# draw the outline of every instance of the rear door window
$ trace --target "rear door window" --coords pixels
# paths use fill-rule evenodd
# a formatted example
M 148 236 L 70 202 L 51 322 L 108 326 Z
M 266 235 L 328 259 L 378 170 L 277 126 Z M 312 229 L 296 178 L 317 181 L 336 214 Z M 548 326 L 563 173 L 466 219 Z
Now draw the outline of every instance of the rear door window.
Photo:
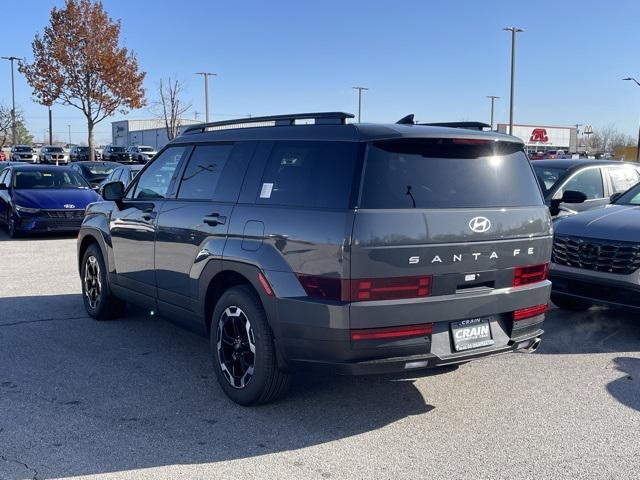
M 212 145 L 196 146 L 184 172 L 181 182 L 178 194 L 178 198 L 183 199 L 196 199 L 207 200 L 212 198 L 233 146 L 232 144 L 221 144 L 219 145 Z
M 613 167 L 611 168 L 607 168 L 611 181 L 611 185 L 613 189 L 613 193 L 624 192 L 636 184 L 640 181 L 638 173 L 634 167 Z
M 481 208 L 531 206 L 543 205 L 543 201 L 535 175 L 521 145 L 517 143 L 462 139 L 405 139 L 401 140 L 375 142 L 370 145 L 366 161 L 360 207 L 373 209 L 448 208 Z
M 577 191 L 585 194 L 588 200 L 604 198 L 604 190 L 602 178 L 602 173 L 599 167 L 589 168 L 580 171 L 567 181 L 560 191 L 558 191 L 554 197 L 562 197 L 562 194 L 566 191 Z
M 276 142 L 267 163 L 259 189 L 257 203 L 264 204 L 306 207 L 340 209 L 349 207 L 358 153 L 358 144 L 353 142 L 331 142 L 291 141 L 289 142 Z

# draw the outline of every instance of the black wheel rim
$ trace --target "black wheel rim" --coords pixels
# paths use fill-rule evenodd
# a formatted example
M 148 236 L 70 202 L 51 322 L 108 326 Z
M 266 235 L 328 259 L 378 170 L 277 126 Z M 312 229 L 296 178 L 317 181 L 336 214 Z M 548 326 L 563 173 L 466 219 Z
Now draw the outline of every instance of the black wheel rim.
M 86 259 L 84 274 L 84 284 L 85 296 L 91 309 L 95 310 L 99 306 L 102 289 L 100 274 L 100 266 L 95 256 L 91 255 Z
M 229 306 L 224 310 L 219 319 L 217 329 L 217 352 L 219 364 L 223 375 L 231 386 L 238 389 L 244 388 L 254 375 L 255 367 L 255 340 L 249 319 L 243 310 L 236 306 Z

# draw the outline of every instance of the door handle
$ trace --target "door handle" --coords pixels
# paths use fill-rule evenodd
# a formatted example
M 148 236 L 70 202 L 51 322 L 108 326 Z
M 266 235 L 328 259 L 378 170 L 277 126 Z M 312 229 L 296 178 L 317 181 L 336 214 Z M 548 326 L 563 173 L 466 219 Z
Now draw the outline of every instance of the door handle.
M 203 218 L 203 222 L 211 226 L 224 225 L 226 222 L 226 217 L 221 215 L 217 213 L 213 213 L 213 214 L 208 215 Z

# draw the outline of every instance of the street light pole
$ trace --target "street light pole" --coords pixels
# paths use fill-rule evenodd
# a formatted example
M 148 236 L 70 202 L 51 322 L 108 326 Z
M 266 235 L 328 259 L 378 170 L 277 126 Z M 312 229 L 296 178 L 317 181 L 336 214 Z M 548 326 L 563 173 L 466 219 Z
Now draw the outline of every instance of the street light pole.
M 491 100 L 490 119 L 490 123 L 492 132 L 493 131 L 494 121 L 494 103 L 496 99 L 500 99 L 502 97 L 491 95 L 486 97 Z
M 49 145 L 53 145 L 52 125 L 52 114 L 51 105 L 48 105 L 48 111 L 49 131 Z
M 640 162 L 640 127 L 639 127 L 636 157 L 636 162 Z M 623 80 L 627 81 L 631 81 L 635 82 L 640 88 L 640 82 L 636 79 L 632 77 L 628 77 L 623 79 Z
M 16 145 L 16 138 L 17 134 L 16 129 L 16 121 L 15 98 L 14 70 L 14 61 L 20 58 L 13 56 L 4 56 L 0 58 L 10 61 L 11 65 L 11 78 L 12 100 L 12 108 L 11 112 L 12 126 L 12 145 Z
M 71 146 L 71 125 L 69 124 L 67 124 L 69 137 L 69 146 Z
M 365 90 L 365 91 L 370 89 L 366 87 L 356 86 L 357 87 L 352 87 L 353 89 L 358 91 L 358 123 L 361 123 L 361 115 L 362 95 L 362 91 Z
M 575 153 L 578 154 L 579 154 L 579 136 L 580 130 L 579 130 L 582 125 L 582 124 L 577 123 L 575 124 L 576 130 L 576 144 Z
M 511 68 L 510 91 L 510 102 L 509 125 L 509 131 L 508 133 L 512 135 L 513 125 L 514 97 L 514 88 L 515 66 L 515 47 L 516 33 L 524 32 L 524 30 L 513 26 L 502 29 L 511 32 Z
M 196 72 L 196 75 L 202 75 L 204 79 L 205 102 L 205 122 L 208 123 L 209 121 L 209 109 L 208 88 L 208 77 L 211 76 L 217 76 L 217 74 L 216 73 L 206 72 Z

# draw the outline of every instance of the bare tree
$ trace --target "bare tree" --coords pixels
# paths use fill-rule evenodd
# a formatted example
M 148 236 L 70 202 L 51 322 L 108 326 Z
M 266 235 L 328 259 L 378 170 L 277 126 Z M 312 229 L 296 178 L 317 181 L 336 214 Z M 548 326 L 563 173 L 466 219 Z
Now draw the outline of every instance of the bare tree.
M 166 81 L 160 80 L 158 90 L 159 99 L 156 103 L 155 108 L 164 122 L 168 139 L 172 140 L 178 136 L 183 115 L 191 108 L 191 104 L 184 103 L 180 96 L 184 93 L 184 83 L 180 80 L 168 78 Z
M 11 108 L 5 105 L 0 104 L 0 148 L 4 147 L 7 141 L 12 136 L 12 123 Z M 22 112 L 16 109 L 16 144 L 29 143 L 32 141 L 32 137 L 25 128 Z
M 609 124 L 604 127 L 593 130 L 593 134 L 590 137 L 588 142 L 589 150 L 597 152 L 613 152 L 616 148 L 629 146 L 634 144 L 634 139 L 629 135 L 619 131 L 614 124 Z

